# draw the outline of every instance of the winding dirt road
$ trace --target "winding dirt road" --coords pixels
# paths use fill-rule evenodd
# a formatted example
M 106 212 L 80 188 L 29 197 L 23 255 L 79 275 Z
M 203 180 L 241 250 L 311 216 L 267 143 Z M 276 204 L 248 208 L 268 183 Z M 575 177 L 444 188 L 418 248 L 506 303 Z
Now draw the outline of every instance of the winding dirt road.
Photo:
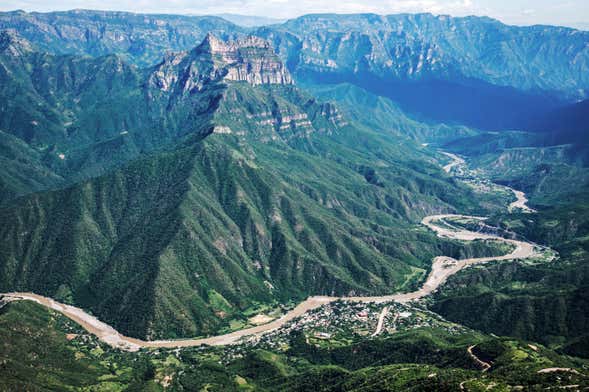
M 0 294 L 6 300 L 31 300 L 61 313 L 82 326 L 86 330 L 113 347 L 129 351 L 136 351 L 143 347 L 154 348 L 162 347 L 171 348 L 207 345 L 219 346 L 237 343 L 240 339 L 250 336 L 258 336 L 281 327 L 290 321 L 309 311 L 338 300 L 354 302 L 370 302 L 381 303 L 394 301 L 404 303 L 420 299 L 432 293 L 439 287 L 451 276 L 470 265 L 484 262 L 523 259 L 535 256 L 537 253 L 534 244 L 500 237 L 494 235 L 447 227 L 436 223 L 455 218 L 465 218 L 482 221 L 487 218 L 450 214 L 430 216 L 423 219 L 421 223 L 442 237 L 463 241 L 484 240 L 494 240 L 514 245 L 514 250 L 508 254 L 496 257 L 474 258 L 458 260 L 444 256 L 437 257 L 433 260 L 431 272 L 422 287 L 413 292 L 371 297 L 335 297 L 317 296 L 309 298 L 281 317 L 269 323 L 237 331 L 227 334 L 205 338 L 193 339 L 145 341 L 125 336 L 121 334 L 112 327 L 81 309 L 60 303 L 52 299 L 32 293 L 12 293 Z M 449 172 L 455 166 L 465 162 L 460 158 L 453 155 L 455 161 L 443 168 Z M 384 311 L 380 317 L 375 336 L 382 330 L 382 323 L 386 314 Z
M 487 362 L 483 361 L 477 356 L 473 353 L 473 349 L 477 346 L 476 345 L 472 345 L 467 348 L 467 351 L 471 358 L 481 367 L 481 371 L 484 372 L 488 371 L 491 367 L 491 364 Z

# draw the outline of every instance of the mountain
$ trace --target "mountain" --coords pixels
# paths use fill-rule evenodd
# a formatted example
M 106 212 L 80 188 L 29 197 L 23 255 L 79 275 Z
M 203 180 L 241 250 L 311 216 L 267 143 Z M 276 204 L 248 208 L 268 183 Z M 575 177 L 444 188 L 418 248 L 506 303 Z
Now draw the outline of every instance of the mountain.
M 35 150 L 35 154 L 23 154 L 27 170 L 47 178 L 30 179 L 39 185 L 31 187 L 30 191 L 45 189 L 42 185 L 53 178 L 64 184 L 104 173 L 111 167 L 123 164 L 143 153 L 165 146 L 192 132 L 209 132 L 206 125 L 212 116 L 221 90 L 218 82 L 225 80 L 248 80 L 254 84 L 291 83 L 290 75 L 265 42 L 251 38 L 239 42 L 240 48 L 223 44 L 211 35 L 192 51 L 170 54 L 159 64 L 149 69 L 141 70 L 127 64 L 117 54 L 96 58 L 51 55 L 34 51 L 32 44 L 10 31 L 0 32 L 0 79 L 2 83 L 0 97 L 2 101 L 0 126 L 8 157 L 24 143 Z M 7 190 L 1 197 L 10 198 L 26 193 L 19 171 L 10 169 L 4 174 L 1 185 Z M 269 108 L 265 117 L 273 117 Z M 232 65 L 227 67 L 218 65 L 226 62 Z
M 469 125 L 477 128 L 494 129 L 519 128 L 540 111 L 549 111 L 559 105 L 561 100 L 587 97 L 589 53 L 586 46 L 588 33 L 566 28 L 542 26 L 526 27 L 507 26 L 493 19 L 476 17 L 456 18 L 426 14 L 381 16 L 369 14 L 351 15 L 308 15 L 288 21 L 282 25 L 259 29 L 256 33 L 273 41 L 297 80 L 307 80 L 311 83 L 352 83 L 376 94 L 388 97 L 399 103 L 403 109 L 429 120 Z
M 573 26 L 574 27 L 580 30 L 582 30 L 589 31 L 589 23 L 585 22 L 581 22 L 579 23 L 574 23 Z
M 514 231 L 538 243 L 549 245 L 558 252 L 559 258 L 549 263 L 531 264 L 527 263 L 499 264 L 482 268 L 474 268 L 460 276 L 452 277 L 435 297 L 432 309 L 450 320 L 490 333 L 536 341 L 554 347 L 563 344 L 562 351 L 589 359 L 588 341 L 589 313 L 588 293 L 589 269 L 586 262 L 589 256 L 589 212 L 587 170 L 578 177 L 572 176 L 559 183 L 560 189 L 540 186 L 534 199 L 550 200 L 552 196 L 540 196 L 542 192 L 551 193 L 557 192 L 557 202 L 545 206 L 533 217 L 528 214 L 494 217 L 492 224 Z M 577 181 L 585 183 L 583 188 L 566 184 Z M 575 189 L 579 193 L 570 195 Z
M 140 71 L 124 62 L 120 57 L 113 55 L 97 58 L 52 55 L 34 51 L 31 44 L 11 32 L 0 32 L 0 57 L 2 86 L 0 93 L 2 118 L 0 128 L 6 145 L 6 154 L 22 147 L 23 143 L 35 150 L 34 154 L 22 155 L 30 172 L 50 173 L 50 177 L 63 178 L 63 184 L 103 173 L 114 164 L 124 163 L 142 152 L 162 145 L 180 133 L 172 124 L 166 124 L 165 102 L 159 101 L 148 105 Z M 13 197 L 26 193 L 17 177 L 20 171 L 14 170 L 15 176 L 3 179 L 3 185 Z M 37 186 L 28 191 L 44 189 Z M 178 124 L 189 129 L 186 124 Z
M 455 140 L 460 140 L 480 134 L 475 130 L 466 126 L 441 124 L 420 121 L 410 117 L 400 108 L 398 104 L 386 97 L 377 95 L 350 83 L 339 83 L 326 85 L 302 84 L 304 88 L 315 96 L 323 100 L 336 102 L 346 117 L 385 133 L 390 133 L 399 137 L 408 137 L 416 141 L 430 143 L 445 144 Z
M 347 121 L 333 104 L 318 101 L 295 87 L 287 70 L 267 42 L 254 37 L 225 42 L 210 34 L 193 50 L 167 55 L 159 64 L 141 71 L 113 55 L 96 58 L 51 55 L 35 52 L 27 42 L 10 35 L 10 51 L 20 54 L 1 57 L 4 67 L 6 112 L 5 133 L 31 157 L 51 151 L 62 168 L 51 162 L 43 165 L 66 176 L 59 186 L 8 201 L 0 211 L 0 291 L 32 290 L 83 306 L 125 333 L 148 338 L 204 335 L 228 328 L 231 320 L 244 320 L 243 311 L 318 294 L 386 293 L 414 286 L 428 268 L 431 257 L 441 252 L 459 257 L 493 251 L 480 242 L 469 245 L 437 240 L 429 231 L 413 227 L 424 216 L 435 212 L 479 210 L 470 190 L 443 174 L 432 154 L 404 137 L 374 131 Z M 21 105 L 15 97 L 25 97 L 31 101 Z M 14 191 L 19 191 L 22 183 L 14 180 Z M 22 86 L 16 95 L 10 86 Z
M 282 38 L 278 50 L 288 52 L 290 46 L 301 47 L 298 58 L 292 60 L 291 69 L 302 72 L 322 72 L 336 74 L 368 74 L 378 78 L 405 80 L 433 79 L 465 82 L 469 80 L 484 82 L 498 86 L 511 87 L 524 91 L 555 91 L 574 96 L 584 95 L 589 80 L 586 73 L 589 56 L 586 46 L 588 33 L 568 28 L 545 26 L 520 27 L 504 25 L 498 21 L 484 17 L 455 18 L 428 14 L 405 14 L 384 16 L 369 14 L 347 15 L 326 14 L 322 15 L 308 15 L 288 21 L 281 26 L 259 29 L 271 37 Z

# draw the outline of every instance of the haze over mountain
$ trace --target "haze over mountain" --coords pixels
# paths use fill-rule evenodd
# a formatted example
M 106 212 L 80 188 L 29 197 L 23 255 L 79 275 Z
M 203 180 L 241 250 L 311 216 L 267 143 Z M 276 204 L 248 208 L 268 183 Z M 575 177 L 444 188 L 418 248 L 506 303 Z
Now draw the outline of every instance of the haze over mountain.
M 231 22 L 237 25 L 244 27 L 256 27 L 260 26 L 276 24 L 285 22 L 286 19 L 273 18 L 269 17 L 259 16 L 246 15 L 227 13 L 223 13 L 215 15 Z

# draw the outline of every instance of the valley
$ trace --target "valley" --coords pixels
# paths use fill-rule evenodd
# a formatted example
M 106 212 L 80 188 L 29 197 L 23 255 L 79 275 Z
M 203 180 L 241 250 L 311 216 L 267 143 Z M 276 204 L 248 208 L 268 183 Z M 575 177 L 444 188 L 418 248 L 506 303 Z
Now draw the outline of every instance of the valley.
M 471 265 L 496 261 L 519 260 L 539 256 L 540 249 L 533 243 L 504 238 L 499 236 L 457 228 L 448 224 L 454 219 L 483 221 L 487 218 L 452 214 L 426 216 L 421 223 L 441 237 L 462 241 L 473 241 L 480 240 L 501 242 L 513 246 L 513 251 L 502 256 L 463 259 L 459 260 L 444 256 L 436 257 L 432 263 L 431 271 L 421 288 L 413 292 L 380 296 L 358 297 L 332 297 L 320 296 L 310 297 L 276 320 L 254 327 L 240 330 L 227 334 L 199 339 L 160 340 L 146 341 L 125 336 L 81 309 L 60 303 L 52 299 L 31 293 L 6 293 L 0 295 L 5 301 L 30 300 L 57 311 L 78 323 L 85 329 L 113 347 L 135 352 L 141 348 L 169 348 L 188 347 L 204 345 L 217 346 L 237 343 L 243 338 L 266 333 L 277 329 L 308 312 L 329 303 L 340 301 L 368 303 L 399 302 L 403 303 L 422 299 L 438 289 L 449 277 Z M 454 161 L 443 168 L 448 172 L 457 165 L 464 165 L 465 160 L 450 154 Z M 526 210 L 524 193 L 514 191 L 518 197 L 517 204 Z M 383 310 L 375 335 L 382 329 Z
M 291 3 L 283 8 L 302 7 L 298 17 L 273 19 L 270 14 L 250 17 L 225 13 L 176 15 L 78 9 L 69 11 L 0 10 L 0 391 L 168 392 L 410 392 L 589 390 L 589 32 L 560 26 L 510 24 L 482 15 L 461 17 L 428 13 L 376 14 L 304 13 L 305 4 Z

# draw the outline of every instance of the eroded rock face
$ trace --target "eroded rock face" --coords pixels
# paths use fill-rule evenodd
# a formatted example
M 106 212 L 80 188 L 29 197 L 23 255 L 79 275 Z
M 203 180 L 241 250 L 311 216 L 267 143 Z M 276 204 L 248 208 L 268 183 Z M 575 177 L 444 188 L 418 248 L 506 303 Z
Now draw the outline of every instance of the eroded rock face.
M 229 80 L 234 81 L 244 81 L 253 85 L 270 84 L 293 85 L 292 78 L 283 63 L 274 52 L 270 43 L 258 37 L 249 37 L 233 41 L 225 42 L 217 38 L 213 34 L 208 34 L 200 45 L 189 52 L 167 54 L 163 61 L 154 69 L 150 78 L 150 85 L 169 92 L 175 85 L 184 92 L 199 90 L 209 81 Z
M 260 38 L 251 36 L 244 39 L 226 42 L 226 43 L 209 34 L 199 48 L 201 50 L 209 50 L 215 59 L 223 64 L 228 72 L 224 75 L 225 80 L 244 81 L 254 85 L 265 84 L 293 84 L 291 76 L 282 62 L 274 52 L 270 43 Z
M 19 36 L 15 30 L 8 29 L 6 30 L 0 30 L 0 51 L 10 55 L 14 57 L 18 57 L 25 53 L 28 53 L 32 51 L 32 46 L 29 41 L 26 40 Z

